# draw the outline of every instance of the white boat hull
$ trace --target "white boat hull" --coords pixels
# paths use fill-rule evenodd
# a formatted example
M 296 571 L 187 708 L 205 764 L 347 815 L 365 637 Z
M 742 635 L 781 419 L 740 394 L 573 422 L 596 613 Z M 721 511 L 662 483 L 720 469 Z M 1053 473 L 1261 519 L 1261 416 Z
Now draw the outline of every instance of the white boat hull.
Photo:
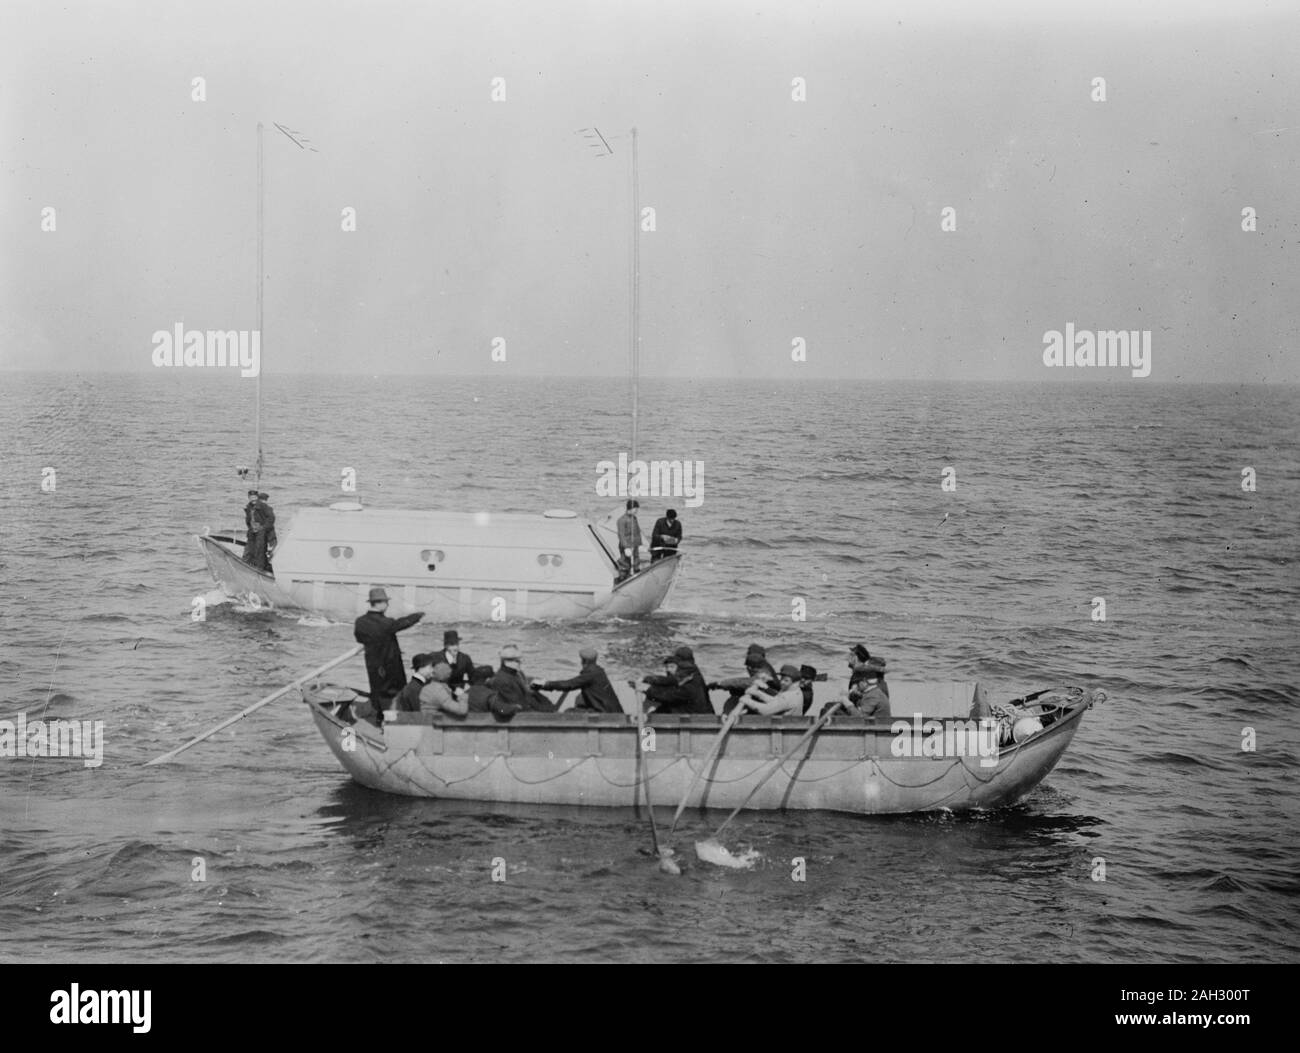
M 402 714 L 385 722 L 382 731 L 365 722 L 349 723 L 334 712 L 339 690 L 316 685 L 301 691 L 317 726 L 332 752 L 355 781 L 376 790 L 411 796 L 517 803 L 629 807 L 644 804 L 647 782 L 655 805 L 675 805 L 691 786 L 721 726 L 717 717 L 654 717 L 654 749 L 641 754 L 639 732 L 630 715 L 520 714 L 504 725 L 485 715 L 455 721 L 426 714 Z M 895 756 L 896 725 L 837 717 L 782 765 L 745 806 L 759 810 L 816 809 L 871 815 L 946 810 L 986 810 L 1013 804 L 1037 785 L 1063 756 L 1092 698 L 1080 693 L 1044 729 L 1021 743 L 1004 746 L 988 758 Z M 738 721 L 688 800 L 691 807 L 729 809 L 737 807 L 809 729 L 809 719 L 745 716 Z
M 393 599 L 389 613 L 396 616 L 408 611 L 422 610 L 434 621 L 481 621 L 513 619 L 554 620 L 644 616 L 659 608 L 675 580 L 681 556 L 660 560 L 616 587 L 611 579 L 601 587 L 533 585 L 503 589 L 499 583 L 437 586 L 424 581 L 418 584 L 382 578 L 341 581 L 303 575 L 291 577 L 261 573 L 244 562 L 236 549 L 207 535 L 196 537 L 213 579 L 226 595 L 258 606 L 308 612 L 348 622 L 365 611 L 369 588 L 382 585 Z

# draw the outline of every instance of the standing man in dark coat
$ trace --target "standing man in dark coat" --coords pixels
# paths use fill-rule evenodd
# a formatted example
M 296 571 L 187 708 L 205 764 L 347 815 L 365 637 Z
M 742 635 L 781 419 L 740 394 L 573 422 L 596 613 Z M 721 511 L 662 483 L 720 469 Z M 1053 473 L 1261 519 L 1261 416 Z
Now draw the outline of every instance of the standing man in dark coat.
M 260 569 L 268 573 L 272 572 L 271 559 L 278 540 L 275 528 L 275 514 L 269 503 L 269 494 L 265 492 L 258 492 L 257 509 L 261 515 L 263 532 L 262 555 L 262 564 Z
M 597 651 L 590 647 L 580 649 L 581 672 L 576 676 L 565 680 L 533 680 L 533 686 L 544 691 L 580 691 L 580 699 L 573 708 L 577 710 L 602 713 L 621 713 L 622 709 L 614 689 L 602 667 L 597 662 Z
M 384 588 L 376 587 L 369 591 L 369 610 L 357 619 L 354 625 L 354 639 L 365 646 L 365 660 L 369 678 L 371 701 L 378 713 L 378 719 L 382 721 L 382 711 L 406 684 L 401 651 L 396 636 L 398 632 L 415 624 L 424 617 L 424 612 L 416 612 L 399 619 L 393 619 L 386 616 L 389 600 Z
M 463 689 L 467 689 L 473 672 L 474 665 L 470 656 L 459 649 L 460 639 L 457 630 L 451 629 L 443 633 L 443 649 L 433 655 L 435 661 L 445 662 L 451 671 L 448 682 L 449 689 L 458 694 Z
M 654 562 L 676 553 L 682 537 L 682 525 L 675 510 L 670 508 L 665 515 L 656 521 L 653 528 L 651 540 L 651 561 Z
M 264 569 L 267 536 L 264 529 L 264 519 L 263 506 L 259 498 L 259 492 L 251 489 L 248 493 L 249 500 L 245 507 L 246 525 L 246 538 L 243 556 L 243 561 L 258 571 Z

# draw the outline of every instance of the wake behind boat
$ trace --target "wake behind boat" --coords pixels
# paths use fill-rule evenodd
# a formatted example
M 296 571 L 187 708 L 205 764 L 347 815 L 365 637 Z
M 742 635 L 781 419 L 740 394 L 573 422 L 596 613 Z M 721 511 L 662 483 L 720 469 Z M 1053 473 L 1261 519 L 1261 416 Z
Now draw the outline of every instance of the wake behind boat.
M 435 620 L 572 619 L 639 616 L 653 612 L 662 604 L 676 577 L 681 556 L 675 555 L 642 564 L 644 569 L 618 582 L 618 560 L 591 522 L 568 510 L 551 510 L 539 515 L 447 512 L 364 508 L 357 502 L 338 502 L 327 508 L 299 509 L 276 547 L 273 572 L 260 571 L 244 561 L 235 536 L 198 535 L 197 539 L 213 578 L 226 594 L 267 607 L 303 610 L 347 621 L 364 608 L 369 588 L 381 585 L 393 595 L 395 609 L 422 610 Z
M 981 723 L 969 715 L 982 710 L 983 692 L 973 682 L 894 683 L 898 711 L 917 715 L 883 722 L 857 717 L 833 717 L 799 750 L 799 740 L 810 732 L 811 717 L 741 716 L 713 759 L 708 758 L 722 723 L 718 716 L 652 715 L 643 733 L 626 690 L 619 691 L 624 714 L 518 714 L 506 724 L 487 714 L 455 719 L 427 712 L 390 714 L 382 728 L 351 718 L 351 704 L 362 696 L 351 689 L 314 681 L 299 689 L 325 742 L 356 782 L 377 790 L 410 796 L 517 803 L 629 807 L 645 803 L 647 783 L 653 800 L 664 804 L 687 795 L 687 805 L 700 808 L 815 809 L 862 814 L 984 810 L 1012 805 L 1040 783 L 1064 754 L 1089 707 L 1106 696 L 1079 688 L 1049 691 L 1030 704 L 991 706 L 992 716 Z

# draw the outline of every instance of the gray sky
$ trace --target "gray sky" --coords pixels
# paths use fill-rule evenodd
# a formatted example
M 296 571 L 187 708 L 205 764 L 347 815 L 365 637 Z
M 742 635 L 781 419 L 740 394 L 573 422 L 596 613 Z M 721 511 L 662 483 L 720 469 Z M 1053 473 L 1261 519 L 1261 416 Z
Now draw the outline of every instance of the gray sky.
M 657 231 L 641 235 L 643 368 L 648 375 L 1066 380 L 1081 372 L 1042 366 L 1043 333 L 1050 329 L 1151 329 L 1154 381 L 1297 381 L 1300 17 L 1296 4 L 1187 2 L 1054 4 L 672 3 L 70 3 L 0 0 L 0 369 L 149 370 L 155 330 L 255 328 L 256 122 L 267 123 L 265 371 L 621 375 L 628 365 L 629 126 L 639 127 L 642 204 L 656 208 Z M 615 153 L 599 159 L 576 130 L 597 126 Z M 270 127 L 276 120 L 308 136 L 320 152 L 300 150 Z M 1258 209 L 1258 232 L 1241 231 L 1243 207 Z M 1107 102 L 1091 102 L 1091 79 L 1106 77 Z M 341 232 L 341 209 L 357 209 L 357 232 Z M 206 77 L 207 102 L 191 101 L 192 77 Z M 493 337 L 506 339 L 507 362 L 489 360 Z M 943 207 L 956 208 L 957 231 L 940 231 Z M 57 231 L 41 232 L 44 206 L 57 209 Z M 807 102 L 791 101 L 793 77 L 806 78 Z M 790 361 L 793 338 L 807 341 L 807 362 Z M 506 102 L 490 100 L 492 77 L 505 78 Z M 1088 380 L 1128 377 L 1128 371 L 1090 370 Z

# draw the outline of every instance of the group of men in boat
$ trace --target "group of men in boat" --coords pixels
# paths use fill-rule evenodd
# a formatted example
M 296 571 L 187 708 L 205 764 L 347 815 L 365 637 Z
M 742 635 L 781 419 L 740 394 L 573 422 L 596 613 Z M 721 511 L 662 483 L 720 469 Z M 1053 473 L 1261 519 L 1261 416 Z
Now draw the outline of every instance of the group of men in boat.
M 623 713 L 623 709 L 594 648 L 584 647 L 579 651 L 580 671 L 572 678 L 549 680 L 526 676 L 518 646 L 511 644 L 501 648 L 499 668 L 476 664 L 461 648 L 457 630 L 444 631 L 441 651 L 415 654 L 408 680 L 396 634 L 422 620 L 423 611 L 397 619 L 387 617 L 388 597 L 383 588 L 370 589 L 369 610 L 355 621 L 354 637 L 363 647 L 370 686 L 369 703 L 353 704 L 353 714 L 381 725 L 384 712 L 439 712 L 458 718 L 478 711 L 507 721 L 518 712 L 556 713 L 570 693 L 577 693 L 571 713 Z M 729 713 L 738 706 L 760 715 L 807 715 L 813 700 L 813 682 L 827 679 L 812 666 L 786 664 L 776 671 L 759 644 L 750 644 L 745 657 L 745 676 L 707 682 L 696 664 L 691 647 L 680 646 L 664 659 L 664 673 L 643 676 L 647 712 L 714 715 L 709 691 L 728 691 L 722 712 Z M 890 719 L 889 692 L 885 679 L 886 662 L 859 643 L 849 651 L 850 682 L 846 699 L 839 700 L 847 713 L 879 721 Z M 559 701 L 547 697 L 547 692 L 564 692 Z
M 272 572 L 270 559 L 277 542 L 275 527 L 275 514 L 269 503 L 269 494 L 251 488 L 248 492 L 248 501 L 245 507 L 246 537 L 243 560 L 255 569 L 268 573 Z
M 639 502 L 630 498 L 626 503 L 625 512 L 617 521 L 618 548 L 618 575 L 615 580 L 616 584 L 639 572 L 642 535 L 638 518 Z M 665 515 L 656 521 L 651 534 L 650 551 L 651 563 L 656 562 L 676 553 L 682 538 L 682 524 L 675 509 L 669 508 Z

